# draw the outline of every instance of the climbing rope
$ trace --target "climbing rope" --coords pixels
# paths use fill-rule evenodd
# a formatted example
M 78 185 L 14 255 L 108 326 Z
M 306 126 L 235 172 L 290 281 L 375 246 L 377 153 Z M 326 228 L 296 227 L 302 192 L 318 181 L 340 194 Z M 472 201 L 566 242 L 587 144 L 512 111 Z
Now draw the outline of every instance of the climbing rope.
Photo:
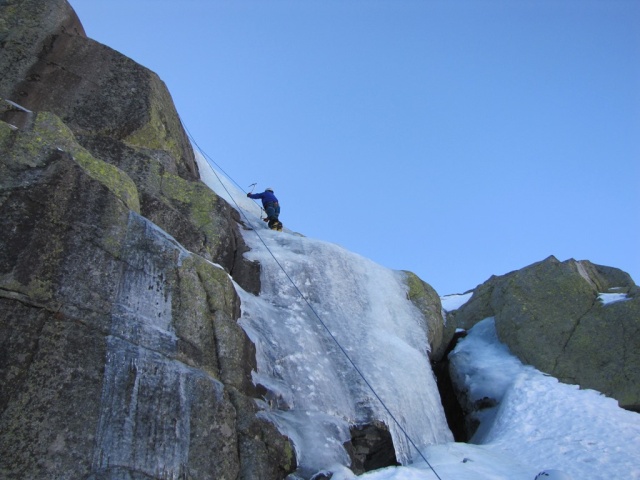
M 421 451 L 408 433 L 396 418 L 362 372 L 327 326 L 320 316 L 276 257 L 263 238 L 234 198 L 232 194 L 227 188 L 215 169 L 211 165 L 212 163 L 230 180 L 242 191 L 245 190 L 236 182 L 212 159 L 199 146 L 183 122 L 182 124 L 190 139 L 206 160 L 213 173 L 248 224 L 252 227 L 257 236 L 277 265 L 282 271 L 297 293 L 304 301 L 310 310 L 355 370 L 383 407 L 393 421 L 405 436 L 409 442 L 433 472 L 438 480 L 442 480 L 434 468 Z

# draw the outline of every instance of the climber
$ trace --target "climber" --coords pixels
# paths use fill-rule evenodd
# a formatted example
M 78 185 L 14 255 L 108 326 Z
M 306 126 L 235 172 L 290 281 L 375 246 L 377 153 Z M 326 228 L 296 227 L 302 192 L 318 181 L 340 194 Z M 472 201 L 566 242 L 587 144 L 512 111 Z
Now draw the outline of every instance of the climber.
M 263 207 L 268 217 L 263 221 L 268 222 L 269 228 L 273 230 L 282 231 L 283 225 L 279 220 L 280 208 L 278 200 L 275 196 L 272 187 L 267 187 L 264 192 L 255 194 L 248 192 L 247 197 L 254 199 L 261 199 Z

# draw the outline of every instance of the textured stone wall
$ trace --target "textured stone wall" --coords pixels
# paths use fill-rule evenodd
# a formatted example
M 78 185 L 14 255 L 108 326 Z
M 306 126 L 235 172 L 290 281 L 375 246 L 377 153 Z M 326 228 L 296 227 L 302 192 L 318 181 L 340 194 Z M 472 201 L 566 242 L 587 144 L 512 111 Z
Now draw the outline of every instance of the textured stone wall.
M 63 0 L 14 0 L 0 3 L 0 70 L 9 73 L 0 79 L 0 228 L 0 478 L 108 478 L 281 479 L 296 466 L 290 442 L 257 415 L 251 373 L 255 365 L 254 347 L 236 322 L 241 308 L 230 274 L 256 291 L 259 267 L 243 259 L 244 246 L 234 210 L 201 183 L 191 149 L 166 87 L 156 75 L 117 52 L 87 38 L 72 8 Z

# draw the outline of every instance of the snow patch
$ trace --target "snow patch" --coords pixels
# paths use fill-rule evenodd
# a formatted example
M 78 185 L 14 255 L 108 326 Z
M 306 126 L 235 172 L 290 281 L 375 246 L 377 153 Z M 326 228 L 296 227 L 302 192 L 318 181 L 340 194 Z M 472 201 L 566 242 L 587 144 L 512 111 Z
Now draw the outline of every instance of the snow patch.
M 599 293 L 598 298 L 602 303 L 604 305 L 612 304 L 613 303 L 622 301 L 626 301 L 630 300 L 626 293 Z
M 464 294 L 456 294 L 448 295 L 441 297 L 442 308 L 446 311 L 450 312 L 458 309 L 468 302 L 472 296 L 474 292 L 469 292 Z

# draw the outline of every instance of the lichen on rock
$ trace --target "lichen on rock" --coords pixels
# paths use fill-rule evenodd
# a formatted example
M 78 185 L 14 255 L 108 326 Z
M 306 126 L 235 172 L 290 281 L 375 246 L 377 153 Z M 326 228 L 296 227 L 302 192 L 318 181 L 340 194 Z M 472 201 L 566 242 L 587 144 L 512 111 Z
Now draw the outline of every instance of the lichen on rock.
M 154 93 L 147 98 L 148 105 L 147 110 L 147 120 L 144 124 L 124 138 L 124 142 L 131 145 L 149 149 L 164 150 L 170 153 L 173 157 L 177 159 L 181 158 L 184 154 L 175 133 L 181 131 L 181 127 L 177 114 L 170 116 L 166 114 L 167 106 L 172 105 L 172 101 L 160 79 L 156 76 L 152 75 L 149 81 Z
M 435 361 L 439 360 L 444 352 L 455 331 L 454 323 L 446 323 L 442 313 L 442 307 L 440 298 L 436 291 L 429 284 L 425 282 L 412 272 L 404 271 L 408 288 L 408 299 L 421 311 L 425 319 L 428 339 L 431 347 L 430 358 Z
M 28 130 L 18 130 L 3 134 L 3 137 L 13 135 L 13 140 L 10 150 L 5 151 L 7 163 L 26 166 L 31 168 L 43 166 L 44 162 L 55 152 L 68 152 L 72 157 L 87 173 L 91 177 L 103 184 L 110 190 L 132 210 L 140 212 L 140 205 L 136 185 L 128 175 L 116 167 L 94 157 L 76 142 L 74 135 L 58 117 L 48 112 L 39 112 L 35 114 L 33 127 Z M 4 144 L 9 140 L 5 139 Z

